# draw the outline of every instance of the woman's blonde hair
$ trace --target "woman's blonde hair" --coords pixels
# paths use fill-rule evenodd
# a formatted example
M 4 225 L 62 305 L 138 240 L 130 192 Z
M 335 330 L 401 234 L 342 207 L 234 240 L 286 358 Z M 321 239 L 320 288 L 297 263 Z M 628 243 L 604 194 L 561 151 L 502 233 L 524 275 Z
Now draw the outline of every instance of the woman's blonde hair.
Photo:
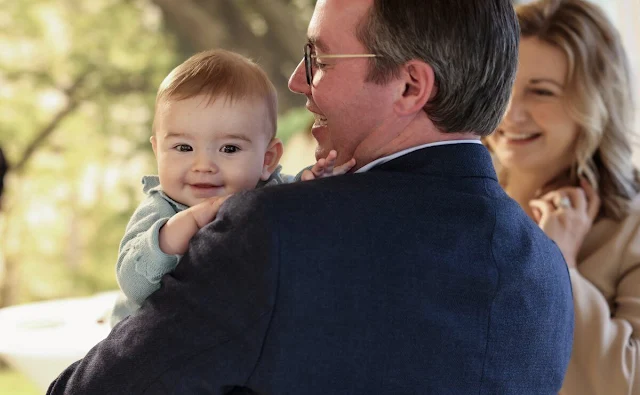
M 638 172 L 632 162 L 633 113 L 634 109 L 628 60 L 618 32 L 599 7 L 584 0 L 542 0 L 532 3 L 518 6 L 516 10 L 520 25 L 521 37 L 534 37 L 559 48 L 565 53 L 568 61 L 567 87 L 565 105 L 571 117 L 578 123 L 580 130 L 576 147 L 576 161 L 571 170 L 571 177 L 575 182 L 579 176 L 585 177 L 599 192 L 602 202 L 601 214 L 607 217 L 619 220 L 627 214 L 630 202 L 640 190 Z

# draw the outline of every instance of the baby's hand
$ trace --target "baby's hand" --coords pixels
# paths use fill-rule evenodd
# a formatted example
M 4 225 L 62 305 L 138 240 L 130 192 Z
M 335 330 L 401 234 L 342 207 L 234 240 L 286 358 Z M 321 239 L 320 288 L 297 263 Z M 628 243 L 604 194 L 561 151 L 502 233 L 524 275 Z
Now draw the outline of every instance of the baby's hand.
M 220 196 L 212 197 L 184 211 L 189 211 L 198 228 L 199 229 L 203 227 L 213 220 L 217 214 L 220 207 L 226 200 L 230 195 L 225 196 Z
M 214 219 L 220 207 L 229 196 L 223 196 L 219 197 L 212 197 L 177 214 L 170 218 L 165 225 L 160 228 L 159 241 L 160 248 L 165 254 L 172 255 L 183 255 L 187 251 L 189 242 L 198 230 L 206 225 Z
M 315 179 L 345 174 L 354 167 L 356 162 L 354 158 L 343 164 L 335 167 L 335 162 L 337 157 L 337 153 L 335 150 L 331 150 L 326 158 L 320 158 L 311 169 L 304 170 L 301 176 L 301 181 L 307 181 Z

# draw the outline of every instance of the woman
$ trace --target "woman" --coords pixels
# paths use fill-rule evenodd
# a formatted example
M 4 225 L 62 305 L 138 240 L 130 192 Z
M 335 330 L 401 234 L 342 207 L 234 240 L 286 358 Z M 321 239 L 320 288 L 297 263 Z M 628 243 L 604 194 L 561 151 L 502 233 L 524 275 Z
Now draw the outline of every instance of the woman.
M 574 293 L 575 316 L 574 347 L 561 394 L 572 395 L 601 394 L 640 394 L 640 200 L 636 198 L 640 189 L 638 174 L 632 163 L 631 141 L 634 109 L 628 63 L 617 31 L 598 7 L 583 0 L 543 0 L 516 8 L 521 29 L 520 59 L 511 104 L 500 127 L 486 142 L 493 153 L 501 182 L 505 189 L 559 246 L 568 265 Z

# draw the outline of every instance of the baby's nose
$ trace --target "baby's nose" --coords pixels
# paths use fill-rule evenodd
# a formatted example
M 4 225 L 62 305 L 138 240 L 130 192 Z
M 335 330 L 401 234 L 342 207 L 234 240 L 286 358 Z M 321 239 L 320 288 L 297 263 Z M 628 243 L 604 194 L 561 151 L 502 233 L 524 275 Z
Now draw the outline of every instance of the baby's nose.
M 193 164 L 192 170 L 200 172 L 217 172 L 218 168 L 215 162 L 213 157 L 210 153 L 206 152 L 200 152 L 195 156 L 195 160 Z

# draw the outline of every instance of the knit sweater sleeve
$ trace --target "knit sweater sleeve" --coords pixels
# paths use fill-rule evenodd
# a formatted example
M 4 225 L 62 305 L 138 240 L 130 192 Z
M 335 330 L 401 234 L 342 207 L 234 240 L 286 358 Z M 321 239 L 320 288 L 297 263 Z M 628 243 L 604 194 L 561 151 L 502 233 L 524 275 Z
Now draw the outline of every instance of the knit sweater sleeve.
M 180 257 L 176 255 L 168 255 L 161 251 L 159 245 L 159 230 L 177 211 L 157 192 L 147 197 L 139 206 L 131 217 L 120 245 L 116 270 L 117 280 L 120 287 L 129 300 L 139 306 L 146 298 L 160 287 L 160 280 L 162 276 L 174 270 Z

